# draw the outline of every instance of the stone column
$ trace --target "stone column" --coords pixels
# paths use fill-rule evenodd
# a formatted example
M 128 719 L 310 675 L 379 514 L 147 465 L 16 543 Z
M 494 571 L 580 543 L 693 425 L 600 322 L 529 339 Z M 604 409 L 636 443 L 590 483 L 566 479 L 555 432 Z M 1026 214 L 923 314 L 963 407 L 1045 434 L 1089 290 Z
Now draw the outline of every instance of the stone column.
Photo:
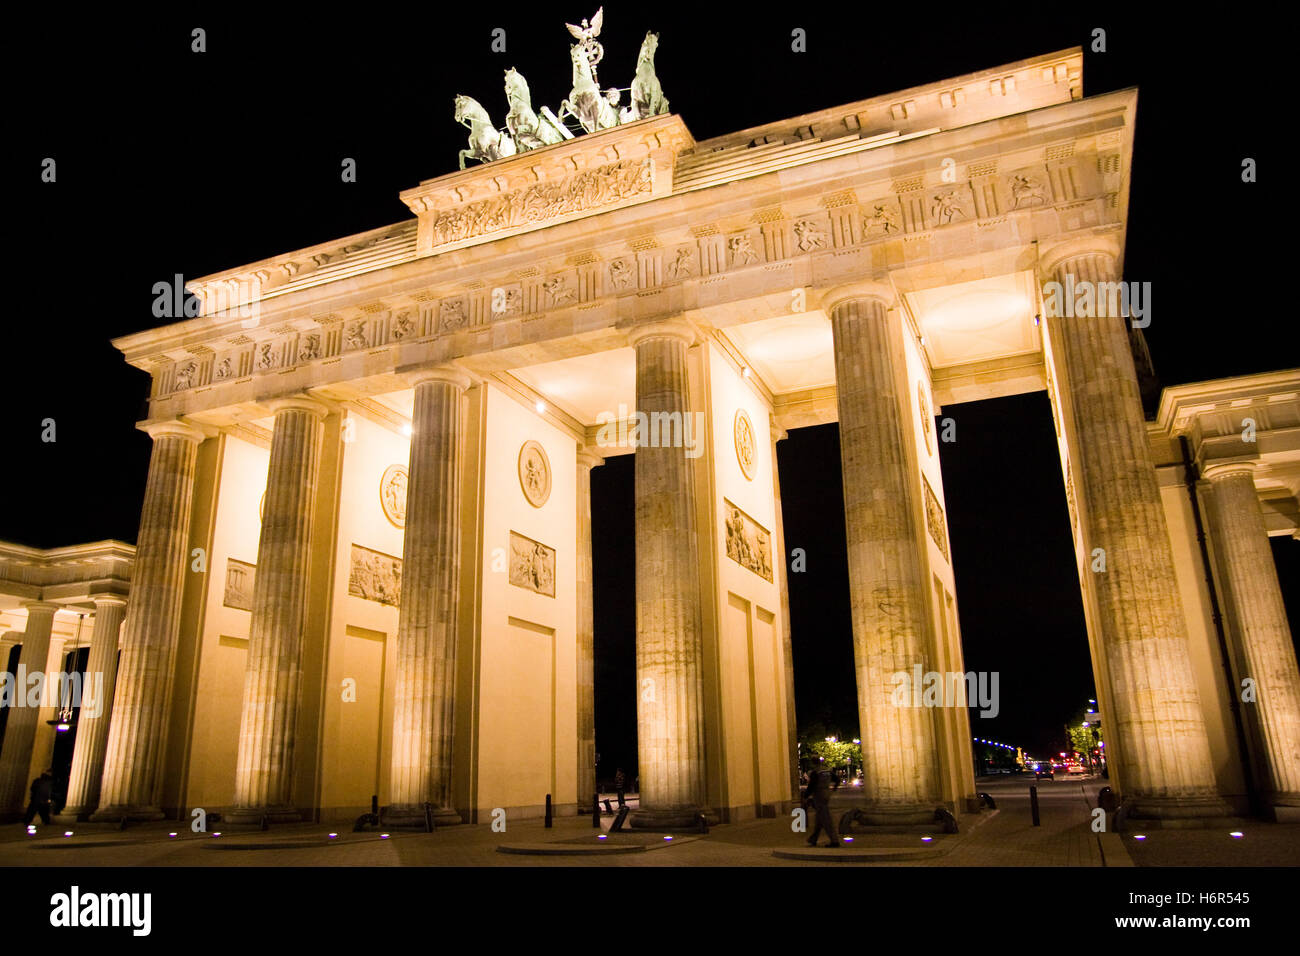
M 851 607 L 864 771 L 865 813 L 872 824 L 930 822 L 941 801 L 938 752 L 931 713 L 910 697 L 903 706 L 895 700 L 896 674 L 931 669 L 925 650 L 934 646 L 923 555 L 924 543 L 918 533 L 919 481 L 909 468 L 905 444 L 911 404 L 894 354 L 898 346 L 887 316 L 893 291 L 886 285 L 866 282 L 831 290 L 822 303 L 832 323 L 846 525 Z
M 7 815 L 22 811 L 28 803 L 30 779 L 29 773 L 41 710 L 41 706 L 29 706 L 27 677 L 37 672 L 46 673 L 55 613 L 62 608 L 57 604 L 37 601 L 27 604 L 27 620 L 15 681 L 20 676 L 24 679 L 14 685 L 15 698 L 9 710 L 0 760 L 0 813 Z M 44 690 L 39 703 L 44 703 Z
M 1260 765 L 1256 767 L 1262 797 L 1272 806 L 1300 807 L 1300 674 L 1276 570 L 1253 479 L 1254 463 L 1250 461 L 1207 465 L 1204 474 L 1213 487 L 1212 534 L 1220 546 L 1224 561 L 1223 575 L 1232 594 L 1242 668 L 1240 677 L 1255 680 L 1255 701 L 1242 703 L 1242 710 L 1253 725 L 1261 745 Z
M 228 815 L 231 823 L 290 822 L 302 819 L 293 802 L 293 763 L 307 603 L 313 521 L 326 405 L 305 397 L 291 397 L 269 403 L 275 414 L 264 509 L 259 540 L 236 772 L 235 809 Z
M 22 641 L 22 632 L 15 631 L 11 631 L 0 634 L 0 669 L 7 668 L 8 657 L 15 645 L 21 645 Z
M 452 787 L 461 528 L 461 489 L 468 376 L 457 368 L 443 367 L 411 375 L 415 389 L 398 634 L 390 804 L 383 813 L 386 825 L 424 825 L 424 804 L 432 804 L 435 825 L 459 824 L 462 820 L 455 808 Z
M 1066 429 L 1073 465 L 1081 475 L 1081 537 L 1089 558 L 1084 569 L 1091 569 L 1094 548 L 1105 552 L 1105 571 L 1092 573 L 1098 613 L 1096 645 L 1107 666 L 1124 800 L 1135 817 L 1167 818 L 1229 815 L 1229 808 L 1218 795 L 1206 730 L 1191 664 L 1170 539 L 1148 440 L 1125 320 L 1118 316 L 1094 317 L 1056 316 L 1049 298 L 1046 321 L 1062 392 L 1069 392 L 1073 429 Z M 1043 262 L 1044 270 L 1066 289 L 1118 280 L 1115 251 L 1097 241 L 1068 244 L 1051 251 Z
M 777 457 L 777 443 L 787 437 L 787 432 L 777 426 L 774 415 L 770 423 L 773 491 L 775 507 L 775 527 L 774 531 L 775 563 L 781 606 L 782 644 L 786 694 L 787 749 L 789 764 L 790 799 L 797 804 L 800 798 L 800 776 L 798 756 L 794 672 L 787 572 L 789 557 L 784 540 L 782 498 Z
M 76 819 L 91 813 L 98 805 L 117 670 L 119 636 L 126 609 L 126 599 L 113 595 L 94 595 L 93 599 L 96 607 L 90 650 L 84 679 L 67 800 L 62 815 Z
M 163 819 L 159 804 L 161 758 L 170 705 L 171 679 L 177 647 L 184 577 L 191 567 L 188 548 L 197 448 L 204 435 L 198 430 L 177 421 L 148 426 L 153 445 L 132 575 L 131 598 L 126 610 L 119 678 L 115 689 L 98 808 L 91 820 Z
M 644 444 L 651 436 L 641 435 L 634 466 L 637 629 L 636 652 L 640 808 L 630 818 L 634 828 L 691 827 L 701 812 L 716 820 L 707 809 L 702 660 L 702 620 L 694 465 L 681 442 L 678 447 Z M 688 349 L 695 339 L 691 327 L 679 319 L 651 323 L 634 330 L 629 338 L 636 352 L 636 411 L 650 421 L 654 415 L 673 416 L 684 426 L 691 412 L 688 382 Z
M 584 447 L 577 450 L 576 493 L 576 572 L 577 720 L 577 802 L 580 815 L 587 808 L 596 788 L 594 694 L 594 629 L 591 509 L 591 469 L 602 464 L 605 460 Z

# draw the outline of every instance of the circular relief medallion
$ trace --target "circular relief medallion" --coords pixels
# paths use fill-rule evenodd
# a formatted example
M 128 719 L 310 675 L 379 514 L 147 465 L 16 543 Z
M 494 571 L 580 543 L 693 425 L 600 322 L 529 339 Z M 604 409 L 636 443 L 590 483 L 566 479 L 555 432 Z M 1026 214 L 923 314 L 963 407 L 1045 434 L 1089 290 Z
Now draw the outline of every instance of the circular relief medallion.
M 747 480 L 753 480 L 755 465 L 755 440 L 753 426 L 746 412 L 741 409 L 736 412 L 734 420 L 734 439 L 737 459 L 743 473 Z
M 925 444 L 928 454 L 932 454 L 931 435 L 933 424 L 932 417 L 925 394 L 923 383 L 918 383 L 918 389 L 917 393 L 918 405 Z
M 381 478 L 379 492 L 382 509 L 390 523 L 399 528 L 404 528 L 407 504 L 408 469 L 405 465 L 395 464 L 386 468 Z
M 521 487 L 526 498 L 534 507 L 542 507 L 548 499 L 551 491 L 551 471 L 548 458 L 542 446 L 537 441 L 529 440 L 521 448 L 518 459 L 518 470 Z

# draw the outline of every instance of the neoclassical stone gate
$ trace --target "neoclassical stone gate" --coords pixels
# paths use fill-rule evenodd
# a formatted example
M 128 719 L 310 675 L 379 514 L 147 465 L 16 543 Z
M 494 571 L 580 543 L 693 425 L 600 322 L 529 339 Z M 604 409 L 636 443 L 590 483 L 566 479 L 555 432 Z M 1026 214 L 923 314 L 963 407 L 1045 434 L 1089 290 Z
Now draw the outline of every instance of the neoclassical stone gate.
M 1218 816 L 1240 808 L 1247 789 L 1229 703 L 1235 689 L 1217 648 L 1183 487 L 1164 479 L 1170 435 L 1144 422 L 1124 319 L 1056 316 L 1043 306 L 1042 283 L 1118 281 L 1124 248 L 1136 91 L 1083 98 L 1077 48 L 697 143 L 680 117 L 660 114 L 430 180 L 401 194 L 414 219 L 189 283 L 204 305 L 199 317 L 115 340 L 128 361 L 154 376 L 147 429 L 155 440 L 96 816 L 148 818 L 205 806 L 244 820 L 353 817 L 377 794 L 395 822 L 486 820 L 492 809 L 535 815 L 549 793 L 564 813 L 588 807 L 594 787 L 590 471 L 610 455 L 635 453 L 638 737 L 643 827 L 688 824 L 700 813 L 732 820 L 787 810 L 797 791 L 791 639 L 776 445 L 792 427 L 839 422 L 867 816 L 885 823 L 929 819 L 940 804 L 965 813 L 975 797 L 966 709 L 895 706 L 895 672 L 964 672 L 934 417 L 947 404 L 1046 388 L 1053 404 L 1113 784 L 1138 816 Z M 1206 472 L 1215 490 L 1222 573 L 1242 607 L 1233 642 L 1269 700 L 1249 750 L 1270 806 L 1297 804 L 1300 686 L 1275 579 L 1266 576 L 1246 464 L 1259 445 Z M 1269 394 L 1274 417 L 1295 405 L 1286 379 Z M 1271 475 L 1292 475 L 1291 450 L 1275 442 Z

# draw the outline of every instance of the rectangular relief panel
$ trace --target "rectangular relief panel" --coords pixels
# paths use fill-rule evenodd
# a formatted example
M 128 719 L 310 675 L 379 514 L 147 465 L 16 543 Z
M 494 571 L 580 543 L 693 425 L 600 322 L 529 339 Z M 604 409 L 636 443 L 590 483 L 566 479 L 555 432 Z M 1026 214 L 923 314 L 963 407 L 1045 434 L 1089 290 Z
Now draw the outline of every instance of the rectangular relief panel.
M 556 550 L 511 530 L 510 537 L 511 550 L 509 569 L 509 583 L 549 597 L 555 597 L 555 572 Z
M 228 557 L 225 589 L 223 602 L 226 607 L 247 611 L 251 611 L 253 607 L 255 565 Z
M 353 596 L 390 606 L 397 607 L 400 603 L 402 559 L 354 544 L 351 547 L 351 560 L 348 593 Z
M 770 533 L 753 519 L 730 501 L 724 498 L 726 510 L 726 553 L 729 558 L 769 582 L 773 582 L 773 575 Z

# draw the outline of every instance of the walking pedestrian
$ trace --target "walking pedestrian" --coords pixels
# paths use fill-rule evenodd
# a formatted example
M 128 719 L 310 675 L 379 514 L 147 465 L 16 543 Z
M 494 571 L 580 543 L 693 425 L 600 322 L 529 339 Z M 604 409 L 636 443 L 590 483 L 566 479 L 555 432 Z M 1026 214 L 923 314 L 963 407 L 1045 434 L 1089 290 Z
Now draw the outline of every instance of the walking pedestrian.
M 815 824 L 813 832 L 807 842 L 811 846 L 815 846 L 823 829 L 829 839 L 828 847 L 840 847 L 840 840 L 832 816 L 830 805 L 831 786 L 828 771 L 814 771 L 811 775 L 805 797 L 805 804 L 811 803 L 815 811 Z
M 27 808 L 24 819 L 24 825 L 30 824 L 36 815 L 39 814 L 43 824 L 48 826 L 50 822 L 53 776 L 50 770 L 44 770 L 40 776 L 33 780 L 30 789 L 30 802 Z
M 614 782 L 619 806 L 621 808 L 626 806 L 625 799 L 626 777 L 622 767 L 617 769 Z

